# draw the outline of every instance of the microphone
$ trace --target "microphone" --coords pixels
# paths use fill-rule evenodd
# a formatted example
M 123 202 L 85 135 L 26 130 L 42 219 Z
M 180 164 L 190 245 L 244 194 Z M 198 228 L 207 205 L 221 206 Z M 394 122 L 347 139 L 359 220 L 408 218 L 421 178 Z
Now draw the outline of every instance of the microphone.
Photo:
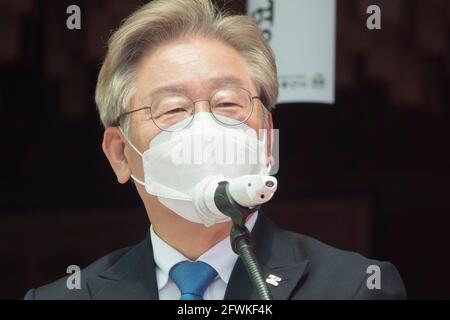
M 233 223 L 230 234 L 230 243 L 233 251 L 239 255 L 258 294 L 262 300 L 272 300 L 272 295 L 264 279 L 262 270 L 258 262 L 254 249 L 254 238 L 245 225 L 245 221 L 249 214 L 257 210 L 264 203 L 270 200 L 277 188 L 277 178 L 265 175 L 245 175 L 240 177 L 229 179 L 219 176 L 211 176 L 204 179 L 194 187 L 193 203 L 199 214 L 206 225 L 211 225 L 217 220 L 225 216 L 230 217 Z
M 193 204 L 204 222 L 208 225 L 227 214 L 226 210 L 219 210 L 223 198 L 228 199 L 233 205 L 239 209 L 245 210 L 256 211 L 259 206 L 269 201 L 273 196 L 277 188 L 277 180 L 275 177 L 266 175 L 245 175 L 240 177 L 229 179 L 219 176 L 211 176 L 207 177 L 195 186 L 193 196 Z

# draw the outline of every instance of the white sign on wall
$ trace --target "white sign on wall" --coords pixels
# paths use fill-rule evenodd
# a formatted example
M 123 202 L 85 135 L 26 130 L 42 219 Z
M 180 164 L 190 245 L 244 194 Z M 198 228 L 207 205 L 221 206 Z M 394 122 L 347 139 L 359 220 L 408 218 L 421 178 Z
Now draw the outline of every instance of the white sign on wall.
M 257 21 L 275 53 L 277 62 L 280 91 L 278 103 L 303 102 L 334 103 L 335 89 L 335 42 L 336 4 L 335 0 L 247 0 L 247 14 Z

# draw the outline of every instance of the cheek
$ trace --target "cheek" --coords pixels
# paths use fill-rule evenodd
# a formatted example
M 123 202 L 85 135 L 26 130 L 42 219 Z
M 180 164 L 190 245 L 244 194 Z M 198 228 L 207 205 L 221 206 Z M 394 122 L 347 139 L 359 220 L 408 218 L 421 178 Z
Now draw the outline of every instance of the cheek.
M 151 141 L 159 132 L 160 131 L 152 130 L 141 130 L 136 136 L 136 140 L 142 153 L 146 151 L 149 147 Z
M 142 167 L 142 159 L 139 154 L 136 153 L 132 148 L 128 148 L 126 156 L 131 169 L 133 173 L 140 173 L 141 165 Z
M 260 111 L 260 106 L 255 106 L 253 110 L 252 114 L 250 118 L 247 122 L 247 125 L 252 128 L 256 131 L 258 132 L 258 137 L 260 132 L 259 131 L 260 129 L 264 129 L 263 122 L 263 114 L 261 110 Z
M 137 121 L 132 124 L 130 132 L 130 138 L 133 143 L 138 149 L 142 153 L 146 151 L 149 147 L 151 140 L 155 137 L 161 132 L 151 121 Z

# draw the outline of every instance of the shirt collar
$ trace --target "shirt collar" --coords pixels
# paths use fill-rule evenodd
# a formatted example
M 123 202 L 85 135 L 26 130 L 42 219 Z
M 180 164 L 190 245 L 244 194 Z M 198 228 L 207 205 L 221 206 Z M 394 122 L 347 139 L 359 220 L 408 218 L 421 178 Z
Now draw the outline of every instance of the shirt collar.
M 169 279 L 169 271 L 174 265 L 182 261 L 191 261 L 159 237 L 155 232 L 151 224 L 150 231 L 154 260 L 157 267 L 156 270 L 156 274 L 158 289 L 159 290 L 165 286 Z M 238 257 L 232 250 L 230 242 L 230 238 L 229 236 L 224 239 L 202 254 L 196 261 L 202 261 L 212 266 L 217 272 L 220 278 L 226 283 L 228 283 L 234 265 Z M 259 212 L 255 212 L 247 221 L 245 225 L 251 231 L 255 224 Z

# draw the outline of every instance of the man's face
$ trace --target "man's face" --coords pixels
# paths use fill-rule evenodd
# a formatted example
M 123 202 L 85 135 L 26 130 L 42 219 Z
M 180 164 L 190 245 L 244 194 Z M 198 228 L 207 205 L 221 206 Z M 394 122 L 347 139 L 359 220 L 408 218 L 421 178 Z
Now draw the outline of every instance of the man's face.
M 151 105 L 152 93 L 163 88 L 176 88 L 177 92 L 182 94 L 194 101 L 199 100 L 209 99 L 214 91 L 225 85 L 242 87 L 250 92 L 253 97 L 259 95 L 255 85 L 249 75 L 246 62 L 235 49 L 219 41 L 197 37 L 190 37 L 174 41 L 163 45 L 143 56 L 137 68 L 136 85 L 136 92 L 132 102 L 131 110 Z M 150 141 L 161 131 L 149 118 L 144 111 L 131 114 L 129 136 L 135 146 L 142 152 L 148 149 Z M 143 178 L 142 158 L 127 146 L 125 150 L 125 155 L 129 162 L 131 171 L 139 178 Z M 262 119 L 262 105 L 256 99 L 252 115 L 245 123 L 256 130 L 261 129 Z M 209 102 L 196 102 L 196 112 L 209 111 Z

